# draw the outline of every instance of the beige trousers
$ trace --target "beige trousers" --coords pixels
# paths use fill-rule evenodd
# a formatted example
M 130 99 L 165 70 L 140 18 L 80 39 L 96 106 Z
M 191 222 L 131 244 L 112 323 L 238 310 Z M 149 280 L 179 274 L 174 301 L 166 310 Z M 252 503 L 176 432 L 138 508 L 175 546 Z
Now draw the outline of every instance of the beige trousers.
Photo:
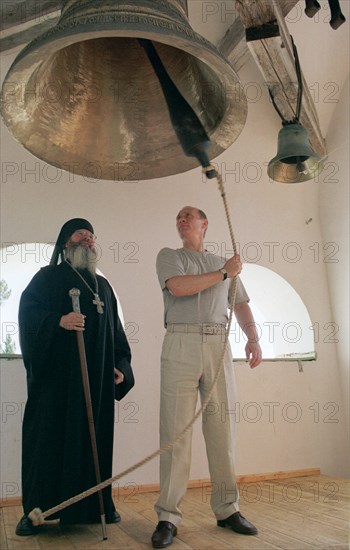
M 183 333 L 166 333 L 163 344 L 161 359 L 160 445 L 162 446 L 174 439 L 185 427 L 194 416 L 199 391 L 201 402 L 205 401 L 218 368 L 223 347 L 223 335 L 207 335 Z M 239 495 L 235 479 L 234 450 L 235 439 L 234 426 L 235 384 L 231 351 L 228 346 L 225 357 L 225 362 L 207 408 L 202 414 L 202 429 L 205 440 L 211 483 L 211 495 L 210 504 L 217 519 L 225 519 L 239 509 L 238 503 Z M 160 495 L 155 507 L 159 521 L 169 521 L 175 525 L 179 524 L 182 516 L 179 506 L 186 491 L 189 478 L 191 459 L 192 427 L 175 446 L 160 456 Z

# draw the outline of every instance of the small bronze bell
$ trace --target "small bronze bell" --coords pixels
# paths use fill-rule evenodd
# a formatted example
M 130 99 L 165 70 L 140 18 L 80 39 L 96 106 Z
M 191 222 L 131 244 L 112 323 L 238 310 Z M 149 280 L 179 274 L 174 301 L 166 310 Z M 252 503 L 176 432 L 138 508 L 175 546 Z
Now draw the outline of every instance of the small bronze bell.
M 300 64 L 297 49 L 291 36 L 291 40 L 295 62 L 296 73 L 298 81 L 298 92 L 295 116 L 292 120 L 286 120 L 277 105 L 270 89 L 269 93 L 274 107 L 282 120 L 283 126 L 278 135 L 278 151 L 276 156 L 269 162 L 267 171 L 270 178 L 281 183 L 297 183 L 311 180 L 323 170 L 323 160 L 313 150 L 311 146 L 306 128 L 300 122 L 300 116 L 302 104 L 302 99 L 303 85 Z
M 312 179 L 322 171 L 323 165 L 321 158 L 312 150 L 309 140 L 306 128 L 298 122 L 291 122 L 284 125 L 280 131 L 278 137 L 278 150 L 277 155 L 268 163 L 268 175 L 274 180 L 283 183 L 297 183 L 307 181 Z

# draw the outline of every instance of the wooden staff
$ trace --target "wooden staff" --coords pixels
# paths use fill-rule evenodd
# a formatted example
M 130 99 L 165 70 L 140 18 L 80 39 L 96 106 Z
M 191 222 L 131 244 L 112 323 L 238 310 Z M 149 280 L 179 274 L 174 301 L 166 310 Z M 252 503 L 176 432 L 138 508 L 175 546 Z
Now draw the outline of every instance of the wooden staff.
M 88 373 L 85 349 L 83 333 L 79 331 L 76 331 L 80 363 L 85 401 L 88 420 L 89 430 L 92 450 L 96 481 L 97 485 L 101 483 L 99 463 L 97 447 L 94 421 Z M 103 540 L 107 539 L 106 523 L 102 490 L 98 490 L 98 494 Z M 69 292 L 69 294 L 72 299 L 73 311 L 81 314 L 79 300 L 80 290 L 76 288 L 72 288 Z

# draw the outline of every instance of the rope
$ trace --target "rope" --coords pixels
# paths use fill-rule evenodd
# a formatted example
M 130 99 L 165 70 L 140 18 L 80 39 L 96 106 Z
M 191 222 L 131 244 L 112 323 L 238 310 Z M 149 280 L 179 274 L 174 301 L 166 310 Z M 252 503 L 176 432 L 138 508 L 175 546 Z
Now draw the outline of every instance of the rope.
M 175 446 L 187 433 L 207 406 L 211 398 L 224 363 L 224 359 L 227 348 L 228 341 L 233 315 L 233 306 L 235 302 L 237 287 L 237 277 L 235 276 L 232 280 L 229 293 L 229 298 L 230 312 L 227 327 L 225 333 L 224 345 L 221 354 L 218 368 L 208 395 L 206 399 L 193 417 L 180 434 L 171 441 L 120 473 L 77 495 L 72 497 L 53 507 L 43 512 L 38 508 L 33 509 L 28 516 L 34 525 L 40 525 L 48 517 L 77 502 L 84 499 L 105 488 L 126 475 L 134 471 Z M 217 178 L 220 192 L 223 202 L 231 240 L 234 254 L 238 254 L 231 221 L 222 177 L 213 166 L 209 166 L 202 169 L 204 173 L 214 170 Z

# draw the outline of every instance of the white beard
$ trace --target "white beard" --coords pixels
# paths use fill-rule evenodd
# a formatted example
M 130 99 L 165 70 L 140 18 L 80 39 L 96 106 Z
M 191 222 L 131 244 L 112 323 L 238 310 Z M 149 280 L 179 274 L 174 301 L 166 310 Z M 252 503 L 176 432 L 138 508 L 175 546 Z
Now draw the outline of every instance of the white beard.
M 77 246 L 68 246 L 65 250 L 65 258 L 69 260 L 72 266 L 76 269 L 87 269 L 94 275 L 96 274 L 97 260 L 97 252 L 96 248 L 91 248 L 79 245 Z

